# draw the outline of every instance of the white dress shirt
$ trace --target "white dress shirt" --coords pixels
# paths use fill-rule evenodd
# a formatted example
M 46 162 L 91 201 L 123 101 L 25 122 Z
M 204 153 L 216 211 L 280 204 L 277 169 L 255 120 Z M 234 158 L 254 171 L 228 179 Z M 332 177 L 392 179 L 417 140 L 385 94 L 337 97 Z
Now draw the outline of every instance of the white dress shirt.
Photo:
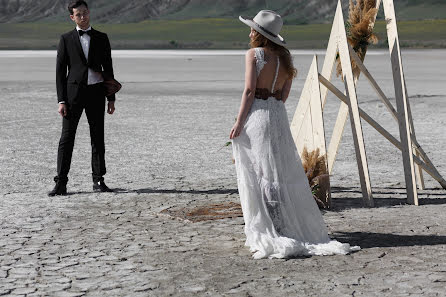
M 102 82 L 103 82 L 103 77 L 101 73 L 93 71 L 91 68 L 88 68 L 88 79 L 87 84 L 90 85 L 96 84 Z M 87 34 L 83 34 L 82 36 L 79 36 L 80 42 L 86 59 L 88 60 L 88 56 L 90 44 L 91 37 Z M 91 26 L 85 30 L 83 31 L 89 31 L 91 30 Z M 77 26 L 76 28 L 78 31 L 82 29 Z

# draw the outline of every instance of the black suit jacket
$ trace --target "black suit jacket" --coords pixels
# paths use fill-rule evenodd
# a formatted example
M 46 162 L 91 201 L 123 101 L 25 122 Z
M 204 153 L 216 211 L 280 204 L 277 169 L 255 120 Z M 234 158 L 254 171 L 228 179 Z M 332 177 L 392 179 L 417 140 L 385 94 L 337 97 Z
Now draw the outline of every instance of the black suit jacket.
M 110 77 L 114 77 L 111 54 L 111 49 L 109 40 L 107 34 L 91 29 L 90 38 L 90 44 L 88 57 L 88 61 L 83 52 L 78 33 L 76 29 L 62 35 L 58 46 L 56 68 L 56 81 L 58 102 L 64 101 L 69 104 L 76 103 L 80 88 L 87 86 L 88 72 L 88 67 L 97 72 L 103 72 Z M 106 98 L 110 101 L 115 101 L 115 95 Z

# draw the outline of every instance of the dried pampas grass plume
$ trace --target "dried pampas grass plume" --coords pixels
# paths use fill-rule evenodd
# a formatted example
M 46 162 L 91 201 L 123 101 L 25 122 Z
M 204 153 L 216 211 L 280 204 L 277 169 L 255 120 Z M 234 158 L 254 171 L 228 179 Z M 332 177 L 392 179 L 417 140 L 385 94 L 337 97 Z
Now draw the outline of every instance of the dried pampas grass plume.
M 307 147 L 304 147 L 302 154 L 302 162 L 304 170 L 306 173 L 309 182 L 311 186 L 317 176 L 328 173 L 327 172 L 324 156 L 320 156 L 320 151 L 318 147 L 315 151 L 308 152 Z
M 376 15 L 378 11 L 376 7 L 376 0 L 356 0 L 354 5 L 353 0 L 349 0 L 349 16 L 346 27 L 347 35 L 347 40 L 363 62 L 367 51 L 368 44 L 375 44 L 379 41 L 377 35 L 373 33 L 373 29 L 376 18 Z M 342 68 L 339 55 L 337 57 L 337 76 L 342 76 Z M 356 63 L 352 60 L 352 65 L 353 75 L 358 76 L 360 71 Z
M 312 190 L 313 197 L 320 208 L 327 209 L 331 207 L 330 195 L 329 194 L 330 189 L 329 182 L 329 176 L 327 170 L 325 156 L 321 155 L 319 148 L 313 151 L 309 152 L 305 146 L 302 153 L 302 164 Z

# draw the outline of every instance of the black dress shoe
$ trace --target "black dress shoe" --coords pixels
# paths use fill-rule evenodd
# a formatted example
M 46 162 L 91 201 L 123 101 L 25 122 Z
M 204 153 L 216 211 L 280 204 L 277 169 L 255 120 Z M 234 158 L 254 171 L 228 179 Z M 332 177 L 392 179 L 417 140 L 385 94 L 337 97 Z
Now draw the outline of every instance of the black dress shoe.
M 55 188 L 54 186 L 53 190 L 48 193 L 48 196 L 65 195 L 67 195 L 67 191 L 66 184 L 58 183 L 56 183 Z
M 93 185 L 93 191 L 96 192 L 113 192 L 113 190 L 107 187 L 107 185 L 102 181 L 98 182 L 94 182 Z

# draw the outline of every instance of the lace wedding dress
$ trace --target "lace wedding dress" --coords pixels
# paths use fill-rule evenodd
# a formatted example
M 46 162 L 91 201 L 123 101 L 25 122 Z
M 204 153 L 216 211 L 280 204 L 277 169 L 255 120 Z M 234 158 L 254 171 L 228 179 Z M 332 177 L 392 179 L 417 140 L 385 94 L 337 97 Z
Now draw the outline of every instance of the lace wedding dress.
M 255 259 L 264 258 L 285 258 L 300 255 L 321 255 L 344 254 L 359 250 L 358 246 L 352 247 L 348 244 L 338 242 L 329 238 L 322 216 L 313 197 L 290 131 L 286 110 L 283 101 L 270 96 L 267 100 L 255 99 L 248 114 L 244 127 L 240 135 L 233 139 L 233 152 L 236 168 L 238 185 L 245 226 L 246 241 L 245 245 L 249 247 Z M 255 48 L 257 78 L 265 65 L 264 52 L 262 48 Z M 279 68 L 278 57 L 276 71 L 271 90 L 273 94 Z

